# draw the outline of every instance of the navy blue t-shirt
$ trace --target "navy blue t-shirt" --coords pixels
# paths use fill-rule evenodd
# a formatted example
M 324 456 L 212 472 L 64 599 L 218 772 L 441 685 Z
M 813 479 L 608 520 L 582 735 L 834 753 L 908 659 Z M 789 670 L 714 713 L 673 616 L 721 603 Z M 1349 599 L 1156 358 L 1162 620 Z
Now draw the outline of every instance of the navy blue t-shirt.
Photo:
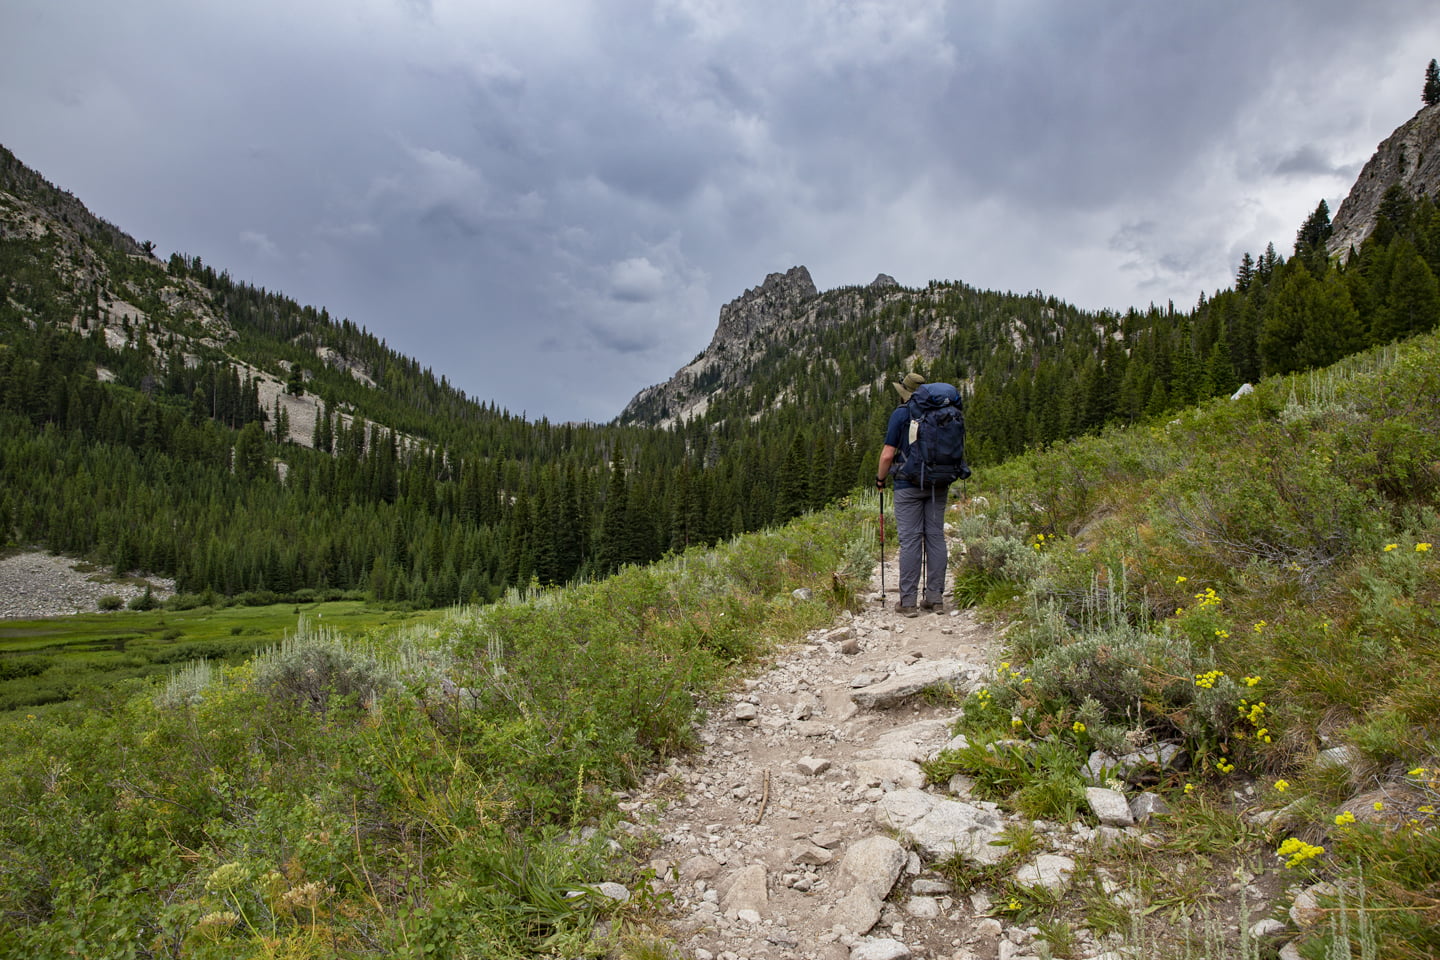
M 894 488 L 916 488 L 916 484 L 898 477 L 896 473 L 909 451 L 909 424 L 911 419 L 907 406 L 899 406 L 892 414 L 887 426 L 884 444 L 896 448 L 897 453 L 891 468 L 891 475 Z

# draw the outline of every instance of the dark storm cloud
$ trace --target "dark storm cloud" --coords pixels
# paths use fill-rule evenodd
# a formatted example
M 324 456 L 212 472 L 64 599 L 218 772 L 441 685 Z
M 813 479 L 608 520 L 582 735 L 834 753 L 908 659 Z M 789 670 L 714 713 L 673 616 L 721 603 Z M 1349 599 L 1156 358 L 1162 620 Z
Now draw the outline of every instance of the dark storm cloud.
M 1359 164 L 1336 164 L 1315 147 L 1310 145 L 1305 145 L 1279 158 L 1273 165 L 1273 173 L 1280 176 L 1308 176 L 1312 175 L 1339 176 L 1351 179 L 1358 173 Z
M 1229 281 L 1241 252 L 1287 242 L 1321 196 L 1336 203 L 1376 144 L 1416 108 L 1424 65 L 1440 45 L 1434 14 L 1423 0 L 1173 4 L 887 0 L 524 2 L 463 3 L 458 0 L 259 0 L 246 6 L 139 0 L 120 6 L 13 0 L 0 18 L 0 141 L 111 220 L 162 248 L 197 253 L 240 277 L 354 319 L 477 397 L 553 418 L 609 418 L 641 387 L 667 377 L 710 340 L 719 307 L 772 272 L 806 263 L 820 288 L 867 281 L 881 270 L 912 286 L 940 277 L 995 289 L 1042 289 L 1087 307 L 1182 303 Z M 535 396 L 534 370 L 575 388 Z

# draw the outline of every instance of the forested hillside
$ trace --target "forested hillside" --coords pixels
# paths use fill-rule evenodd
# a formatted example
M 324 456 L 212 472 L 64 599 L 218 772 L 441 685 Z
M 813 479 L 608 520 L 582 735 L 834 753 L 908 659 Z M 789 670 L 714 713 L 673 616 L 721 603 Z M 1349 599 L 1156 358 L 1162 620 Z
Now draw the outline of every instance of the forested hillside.
M 834 427 L 877 437 L 892 394 L 882 380 L 916 367 L 932 378 L 966 384 L 972 461 L 995 464 L 1030 447 L 1173 411 L 1265 376 L 1322 366 L 1358 350 L 1434 327 L 1440 306 L 1440 212 L 1433 197 L 1412 198 L 1397 186 L 1385 196 L 1374 231 L 1344 263 L 1325 254 L 1331 219 L 1324 200 L 1299 229 L 1289 259 L 1270 246 L 1257 257 L 1245 253 L 1232 287 L 1202 296 L 1188 311 L 1170 304 L 1118 313 L 1083 311 L 1052 296 L 981 291 L 957 282 L 933 282 L 922 291 L 875 284 L 829 291 L 788 310 L 774 325 L 771 338 L 737 358 L 732 341 L 713 345 L 671 381 L 669 392 L 631 405 L 634 422 L 657 423 L 675 419 L 725 435 L 756 416 L 766 425 L 778 423 L 822 456 Z
M 1271 248 L 1240 263 L 1235 284 L 1192 307 L 1090 313 L 1051 297 L 982 291 L 951 281 L 912 291 L 888 284 L 840 288 L 782 307 L 734 358 L 718 357 L 689 389 L 705 392 L 704 410 L 686 417 L 662 404 L 608 425 L 535 422 L 473 399 L 351 322 L 235 280 L 198 257 L 174 255 L 165 263 L 6 153 L 0 154 L 0 489 L 0 541 L 46 547 L 175 578 L 182 593 L 241 595 L 259 602 L 296 594 L 359 591 L 381 601 L 429 606 L 494 599 L 507 586 L 568 582 L 780 522 L 845 494 L 869 475 L 893 395 L 885 384 L 911 368 L 967 387 L 972 462 L 981 467 L 1037 445 L 1172 411 L 1269 374 L 1306 369 L 1432 326 L 1440 312 L 1440 215 L 1433 200 L 1391 190 L 1369 239 L 1343 265 L 1324 254 L 1330 219 L 1324 202 L 1300 229 L 1288 260 Z M 296 431 L 291 421 L 304 413 L 314 426 Z

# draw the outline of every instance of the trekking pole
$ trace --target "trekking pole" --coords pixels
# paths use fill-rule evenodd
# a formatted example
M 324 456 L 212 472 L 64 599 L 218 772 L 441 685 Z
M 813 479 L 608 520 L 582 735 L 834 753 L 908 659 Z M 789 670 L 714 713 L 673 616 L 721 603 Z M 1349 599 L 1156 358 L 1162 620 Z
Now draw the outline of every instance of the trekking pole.
M 886 601 L 884 548 L 885 540 L 884 505 L 884 491 L 883 486 L 879 492 L 880 497 L 879 520 L 880 555 L 881 605 L 883 611 Z

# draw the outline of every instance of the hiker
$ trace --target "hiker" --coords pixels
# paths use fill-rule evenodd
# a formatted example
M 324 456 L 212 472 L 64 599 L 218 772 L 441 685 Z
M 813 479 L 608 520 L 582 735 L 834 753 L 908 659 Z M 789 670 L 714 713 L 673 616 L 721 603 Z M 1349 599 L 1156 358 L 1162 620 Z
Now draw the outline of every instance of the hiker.
M 894 471 L 893 508 L 898 531 L 900 595 L 897 612 L 906 617 L 917 617 L 921 610 L 942 613 L 944 584 L 948 557 L 943 528 L 949 483 L 970 473 L 963 456 L 963 422 L 958 394 L 949 384 L 926 385 L 924 378 L 912 372 L 899 383 L 892 383 L 902 402 L 889 419 L 877 470 L 877 488 L 883 491 L 887 477 Z M 922 412 L 920 401 L 932 399 L 937 408 L 946 411 L 940 415 L 939 444 L 934 433 L 919 434 L 920 421 L 932 415 Z M 929 436 L 930 448 L 924 456 L 920 451 L 916 436 Z M 922 599 L 920 577 L 923 553 L 926 574 Z M 911 402 L 918 389 L 922 394 Z

